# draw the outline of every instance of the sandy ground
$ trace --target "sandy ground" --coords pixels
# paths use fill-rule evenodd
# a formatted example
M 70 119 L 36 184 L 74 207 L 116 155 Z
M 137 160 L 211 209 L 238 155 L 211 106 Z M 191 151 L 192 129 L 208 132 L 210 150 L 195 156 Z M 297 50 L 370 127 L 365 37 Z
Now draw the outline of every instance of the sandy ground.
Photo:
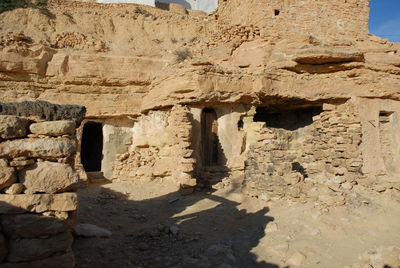
M 80 223 L 91 223 L 112 231 L 113 235 L 109 238 L 77 238 L 74 244 L 78 267 L 218 267 L 222 268 L 235 267 L 347 267 L 395 267 L 400 255 L 399 250 L 394 247 L 400 247 L 400 204 L 387 196 L 380 194 L 365 196 L 362 203 L 331 208 L 322 207 L 318 203 L 278 201 L 268 203 L 242 195 L 239 182 L 233 183 L 223 189 L 212 192 L 197 192 L 188 196 L 180 196 L 175 186 L 165 181 L 152 182 L 117 182 L 100 185 L 94 185 L 80 191 L 80 207 L 77 218 Z

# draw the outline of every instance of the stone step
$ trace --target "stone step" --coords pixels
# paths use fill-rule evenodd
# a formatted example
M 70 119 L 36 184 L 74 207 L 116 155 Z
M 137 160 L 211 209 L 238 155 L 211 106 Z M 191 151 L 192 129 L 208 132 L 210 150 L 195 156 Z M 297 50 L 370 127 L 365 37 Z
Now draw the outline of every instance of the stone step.
M 89 183 L 93 184 L 100 183 L 108 182 L 108 180 L 104 177 L 104 173 L 102 172 L 86 172 L 88 179 Z

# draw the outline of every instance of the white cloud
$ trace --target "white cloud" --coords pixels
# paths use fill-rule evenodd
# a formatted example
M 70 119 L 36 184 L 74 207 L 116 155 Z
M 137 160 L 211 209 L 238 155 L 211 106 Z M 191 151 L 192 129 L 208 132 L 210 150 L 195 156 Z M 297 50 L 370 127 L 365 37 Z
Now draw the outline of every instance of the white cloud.
M 399 17 L 382 23 L 371 29 L 371 33 L 378 36 L 383 38 L 387 38 L 395 42 L 400 42 L 400 15 Z

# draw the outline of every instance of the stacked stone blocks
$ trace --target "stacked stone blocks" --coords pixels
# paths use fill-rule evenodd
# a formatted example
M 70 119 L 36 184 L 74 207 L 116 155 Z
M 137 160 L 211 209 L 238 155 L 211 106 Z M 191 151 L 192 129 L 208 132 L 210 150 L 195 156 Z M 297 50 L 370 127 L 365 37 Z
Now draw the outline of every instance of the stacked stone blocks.
M 365 177 L 361 170 L 363 161 L 359 146 L 361 142 L 361 124 L 356 110 L 351 103 L 347 103 L 335 105 L 331 104 L 324 104 L 321 114 L 313 116 L 313 123 L 306 127 L 301 132 L 270 128 L 266 126 L 262 129 L 257 142 L 250 148 L 245 165 L 245 172 L 244 189 L 250 195 L 266 200 L 284 198 L 314 198 L 329 205 L 337 205 L 345 203 L 344 192 L 349 191 Z M 291 139 L 300 139 L 300 145 L 293 146 Z M 329 188 L 329 191 L 325 191 L 321 188 Z
M 85 112 L 84 107 L 56 105 L 44 102 L 26 102 L 22 103 L 0 103 L 0 220 L 1 224 L 0 241 L 0 261 L 2 267 L 74 267 L 74 256 L 71 247 L 73 240 L 71 229 L 75 220 L 75 213 L 78 203 L 76 190 L 79 183 L 79 176 L 74 166 L 77 141 L 75 134 L 76 127 L 80 124 Z

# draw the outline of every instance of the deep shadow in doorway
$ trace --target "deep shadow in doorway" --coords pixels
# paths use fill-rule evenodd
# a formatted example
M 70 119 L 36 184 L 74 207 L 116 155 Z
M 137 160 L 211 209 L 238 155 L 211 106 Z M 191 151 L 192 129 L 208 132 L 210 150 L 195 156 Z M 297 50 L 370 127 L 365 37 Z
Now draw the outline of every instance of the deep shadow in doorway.
M 219 182 L 224 178 L 229 177 L 230 171 L 226 165 L 227 161 L 219 137 L 218 115 L 214 108 L 203 108 L 201 113 L 200 122 L 201 133 L 200 138 L 200 163 L 199 167 L 200 171 L 199 180 L 199 185 L 205 186 L 207 188 Z
M 86 122 L 83 128 L 82 140 L 81 153 L 81 162 L 86 172 L 97 172 L 101 171 L 101 163 L 103 155 L 102 153 L 103 149 L 103 141 L 102 124 L 95 122 Z

